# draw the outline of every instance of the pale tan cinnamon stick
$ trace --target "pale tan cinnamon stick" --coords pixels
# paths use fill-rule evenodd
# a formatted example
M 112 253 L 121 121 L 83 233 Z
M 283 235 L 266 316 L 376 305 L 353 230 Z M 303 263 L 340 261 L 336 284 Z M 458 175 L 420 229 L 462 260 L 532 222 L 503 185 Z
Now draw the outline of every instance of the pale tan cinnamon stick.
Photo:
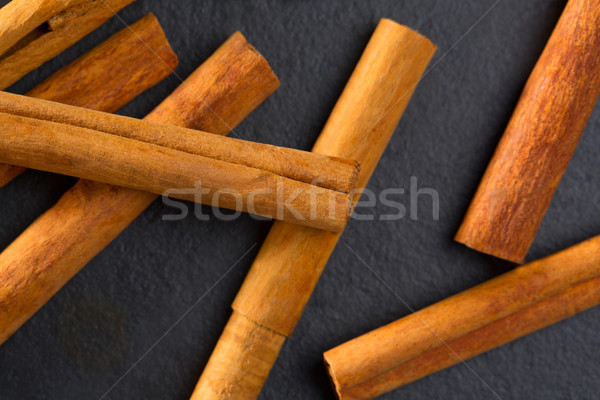
M 565 319 L 578 313 L 600 304 L 600 278 L 596 278 L 571 287 L 555 295 L 526 307 L 510 315 L 427 352 L 382 374 L 375 379 L 363 382 L 357 390 L 369 396 L 375 396 L 394 389 L 456 364 Z
M 12 84 L 47 61 L 55 57 L 104 23 L 117 12 L 135 0 L 13 0 L 0 10 L 0 89 L 4 89 Z
M 6 6 L 0 9 L 0 54 L 3 54 L 16 44 L 29 33 L 56 14 L 68 8 L 83 2 L 85 0 L 18 0 L 9 2 Z
M 0 343 L 4 342 L 92 258 L 123 230 L 157 197 L 153 194 L 85 180 L 81 180 L 62 197 L 57 204 L 39 218 L 0 254 Z M 224 135 L 262 102 L 280 85 L 266 61 L 238 32 L 233 35 L 207 60 L 171 95 L 146 118 L 148 120 L 197 128 Z M 224 119 L 216 118 L 215 114 Z
M 345 400 L 370 399 L 418 378 L 458 362 L 458 357 L 467 358 L 541 328 L 598 303 L 600 299 L 600 240 L 599 236 L 551 256 L 528 264 L 350 341 L 326 352 L 324 357 L 339 398 Z
M 545 213 L 571 158 L 600 93 L 600 3 L 596 0 L 570 0 L 525 87 L 509 123 L 488 167 L 455 239 L 476 250 L 518 263 L 522 263 L 536 235 Z
M 209 133 L 161 124 L 0 92 L 0 124 L 4 133 L 0 137 L 0 162 L 33 168 L 161 194 L 167 191 L 173 197 L 210 204 L 333 231 L 341 231 L 349 218 L 350 192 L 354 187 L 358 172 L 356 162 L 302 151 L 217 136 Z
M 285 339 L 291 335 L 328 259 L 341 235 L 280 222 L 275 222 L 233 304 L 233 313 L 192 395 L 193 400 L 231 399 L 240 400 L 257 398 Z M 357 187 L 365 187 L 403 113 L 415 88 L 435 50 L 435 46 L 422 35 L 384 18 L 379 24 L 317 142 L 312 152 L 355 158 L 361 163 L 361 170 Z
M 143 92 L 169 75 L 177 65 L 177 57 L 171 49 L 159 23 L 154 15 L 150 14 L 119 32 L 52 75 L 26 94 L 28 96 L 106 112 L 114 112 Z M 5 185 L 26 169 L 22 167 L 0 164 L 0 187 Z M 107 71 L 110 71 L 110 79 L 107 79 Z

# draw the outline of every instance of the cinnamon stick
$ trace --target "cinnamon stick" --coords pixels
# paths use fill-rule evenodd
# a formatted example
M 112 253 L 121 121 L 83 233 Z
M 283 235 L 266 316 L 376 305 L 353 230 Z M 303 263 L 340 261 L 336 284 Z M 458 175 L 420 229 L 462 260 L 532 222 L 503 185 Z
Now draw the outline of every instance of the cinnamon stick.
M 476 250 L 515 262 L 522 263 L 539 227 L 561 178 L 565 171 L 600 93 L 600 4 L 595 0 L 570 0 L 565 9 L 526 85 L 504 134 L 487 169 L 463 222 L 456 236 L 456 240 Z
M 231 399 L 240 400 L 257 398 L 286 338 L 290 336 L 340 236 L 341 235 L 275 221 L 233 304 L 233 313 L 209 360 L 192 396 L 192 400 Z M 435 46 L 423 36 L 390 20 L 382 18 L 358 64 L 314 147 L 313 152 L 353 158 L 359 160 L 361 167 L 357 188 L 365 187 L 402 115 L 416 86 L 435 50 Z
M 304 225 L 335 231 L 343 229 L 349 217 L 350 192 L 354 187 L 358 171 L 356 162 L 338 158 L 218 136 L 208 133 L 79 108 L 7 93 L 0 91 L 0 125 L 5 133 L 0 138 L 0 162 L 18 165 L 160 194 L 168 191 L 174 197 L 237 210 L 249 211 L 267 217 L 286 220 Z
M 135 0 L 13 0 L 0 10 L 0 89 L 4 89 L 11 85 L 27 74 L 73 45 L 100 26 L 120 10 Z
M 153 194 L 85 180 L 81 180 L 62 197 L 57 204 L 40 217 L 0 254 L 0 344 L 8 338 L 40 308 L 73 276 L 123 230 L 157 197 Z M 182 125 L 202 129 L 224 135 L 262 102 L 280 85 L 266 61 L 238 32 L 233 35 L 178 88 L 151 113 L 145 118 L 151 121 Z M 222 120 L 214 118 L 214 114 L 222 116 Z
M 119 32 L 53 74 L 26 94 L 28 96 L 106 112 L 115 112 L 134 98 L 169 75 L 177 65 L 177 57 L 171 49 L 159 23 L 154 15 L 150 14 Z M 5 185 L 25 170 L 23 167 L 0 164 L 0 187 Z M 107 79 L 107 71 L 110 71 L 110 79 Z
M 568 317 L 600 302 L 600 235 L 556 254 L 521 267 L 343 344 L 325 353 L 324 357 L 339 398 L 346 400 L 369 399 L 476 355 Z

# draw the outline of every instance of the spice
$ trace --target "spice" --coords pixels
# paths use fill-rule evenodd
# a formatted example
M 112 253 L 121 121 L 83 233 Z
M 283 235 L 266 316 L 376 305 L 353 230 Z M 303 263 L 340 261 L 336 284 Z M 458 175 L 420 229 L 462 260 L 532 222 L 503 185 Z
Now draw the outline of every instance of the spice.
M 359 337 L 326 352 L 324 357 L 339 398 L 345 400 L 370 399 L 407 383 L 534 331 L 600 303 L 600 236 L 598 236 L 551 256 L 522 266 L 514 270 Z
M 65 194 L 58 203 L 41 216 L 0 254 L 0 343 L 4 342 L 40 308 L 72 277 L 134 220 L 157 197 L 149 193 L 85 180 L 81 180 Z M 239 32 L 233 35 L 145 119 L 172 124 L 180 122 L 186 126 L 203 129 L 222 135 L 226 134 L 271 94 L 280 84 L 267 63 Z M 222 83 L 216 91 L 213 83 L 217 80 Z M 223 120 L 214 119 L 214 114 L 223 116 Z M 232 106 L 236 107 L 235 113 L 227 110 Z
M 119 32 L 53 74 L 26 94 L 31 97 L 50 100 L 70 105 L 108 112 L 115 112 L 138 95 L 167 77 L 177 65 L 177 58 L 170 46 L 155 15 L 149 14 L 137 22 Z M 0 163 L 0 187 L 4 186 L 26 169 L 23 167 Z M 106 79 L 106 71 L 110 71 L 110 79 Z
M 298 226 L 283 222 L 275 222 L 260 251 L 233 304 L 233 313 L 192 395 L 193 400 L 231 399 L 240 400 L 257 398 L 286 338 L 291 335 L 314 288 L 340 236 L 334 233 Z M 365 187 L 381 156 L 435 50 L 435 46 L 423 36 L 390 20 L 383 19 L 379 24 L 314 147 L 313 152 L 357 159 L 361 165 L 357 188 Z
M 595 0 L 570 0 L 526 85 L 508 125 L 488 167 L 456 237 L 457 241 L 479 251 L 518 263 L 522 263 L 537 232 L 559 182 L 565 171 L 600 93 L 600 4 Z
M 5 89 L 27 74 L 64 51 L 100 26 L 120 10 L 135 0 L 13 0 L 0 10 L 0 89 Z

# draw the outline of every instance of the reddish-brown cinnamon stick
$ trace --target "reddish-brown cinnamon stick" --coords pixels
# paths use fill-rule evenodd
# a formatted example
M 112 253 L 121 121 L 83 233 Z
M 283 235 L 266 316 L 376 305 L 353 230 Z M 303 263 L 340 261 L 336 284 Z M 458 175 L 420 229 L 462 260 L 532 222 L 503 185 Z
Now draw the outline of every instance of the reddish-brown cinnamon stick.
M 169 75 L 177 65 L 177 57 L 171 49 L 159 23 L 154 15 L 150 14 L 119 32 L 82 56 L 53 74 L 29 92 L 28 96 L 106 112 L 114 112 L 143 92 Z M 0 187 L 5 185 L 26 169 L 22 167 L 0 164 Z M 110 79 L 107 79 L 107 71 L 110 71 Z
M 192 395 L 192 400 L 244 400 L 257 398 L 286 338 L 291 335 L 340 235 L 276 221 L 258 255 L 233 304 L 233 313 Z M 408 28 L 384 19 L 379 24 L 313 149 L 313 152 L 355 158 L 361 163 L 358 187 L 366 186 L 422 75 L 435 50 L 434 46 L 429 40 Z
M 560 180 L 566 169 L 600 92 L 600 3 L 595 0 L 570 0 L 526 85 L 512 117 L 490 163 L 461 226 L 456 236 L 456 240 L 477 250 L 518 263 L 522 263 L 535 236 Z
M 0 10 L 0 89 L 4 89 L 17 81 L 25 75 L 61 53 L 100 26 L 121 9 L 135 0 L 13 0 Z
M 324 357 L 339 398 L 346 400 L 370 399 L 407 383 L 490 349 L 551 324 L 592 306 L 600 303 L 600 235 L 554 255 L 526 265 L 357 338 L 326 352 Z
M 156 197 L 152 194 L 84 180 L 80 181 L 64 195 L 57 204 L 40 217 L 7 248 L 0 255 L 0 343 L 2 343 L 24 323 L 91 259 L 134 220 Z M 254 109 L 279 86 L 279 82 L 271 70 L 268 64 L 244 38 L 239 32 L 230 38 L 182 84 L 179 88 L 148 116 L 147 120 L 198 128 L 224 135 Z M 235 112 L 228 111 L 230 106 L 236 106 Z M 214 114 L 222 116 L 223 120 L 214 118 Z

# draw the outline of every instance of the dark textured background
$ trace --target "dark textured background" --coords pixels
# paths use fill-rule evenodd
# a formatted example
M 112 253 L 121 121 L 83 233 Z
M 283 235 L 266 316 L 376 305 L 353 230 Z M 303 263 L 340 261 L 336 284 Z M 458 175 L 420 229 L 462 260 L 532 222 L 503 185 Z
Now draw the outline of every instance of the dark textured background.
M 431 203 L 425 196 L 420 203 L 418 220 L 351 222 L 320 281 L 291 340 L 286 343 L 262 393 L 260 399 L 333 399 L 322 361 L 323 351 L 410 312 L 348 249 L 349 245 L 414 309 L 422 308 L 510 269 L 512 265 L 465 248 L 451 241 L 529 74 L 564 6 L 565 0 L 503 0 L 473 28 L 469 30 L 493 4 L 494 0 L 327 1 L 139 0 L 119 15 L 129 24 L 151 11 L 157 15 L 181 61 L 177 73 L 185 78 L 233 32 L 239 29 L 264 54 L 283 83 L 280 89 L 236 129 L 246 139 L 310 150 L 380 17 L 387 17 L 421 31 L 438 45 L 434 68 L 422 80 L 369 186 L 377 192 L 387 187 L 408 187 L 409 176 L 417 176 L 420 187 L 435 188 L 441 196 L 440 221 L 432 219 Z M 271 224 L 244 217 L 234 222 L 162 221 L 161 216 L 172 211 L 157 202 L 80 273 L 0 349 L 0 399 L 99 399 L 142 355 L 146 356 L 106 395 L 105 399 L 188 399 L 229 316 L 230 305 L 259 248 L 258 244 L 165 336 L 161 337 L 253 244 L 262 242 Z M 600 364 L 597 351 L 600 346 L 600 309 L 594 309 L 467 362 L 476 375 L 462 364 L 381 397 L 387 399 L 493 399 L 491 388 L 503 399 L 593 399 L 600 393 Z M 527 259 L 532 261 L 600 233 L 600 134 L 600 112 L 595 111 Z M 70 178 L 30 171 L 0 191 L 0 248 L 6 246 L 75 182 Z M 68 51 L 19 82 L 10 91 L 21 93 L 124 26 L 115 18 Z M 173 76 L 123 109 L 122 114 L 140 117 L 146 114 L 180 83 Z M 382 205 L 372 211 L 376 215 L 391 211 Z M 398 199 L 408 205 L 408 196 Z

